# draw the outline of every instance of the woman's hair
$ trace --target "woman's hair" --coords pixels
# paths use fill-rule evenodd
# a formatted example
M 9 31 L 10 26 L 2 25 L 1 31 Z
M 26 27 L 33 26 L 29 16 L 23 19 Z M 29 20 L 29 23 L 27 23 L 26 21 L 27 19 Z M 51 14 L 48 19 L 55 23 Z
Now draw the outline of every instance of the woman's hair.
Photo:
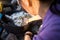
M 40 0 L 40 2 L 47 3 L 51 3 L 50 8 L 51 12 L 54 12 L 52 13 L 60 16 L 60 9 L 57 7 L 60 5 L 60 0 Z M 59 5 L 57 5 L 58 3 Z
M 60 3 L 60 0 L 54 0 L 51 5 L 50 8 L 51 12 L 54 12 L 52 13 L 60 16 L 60 5 L 59 7 Z
M 52 0 L 38 0 L 41 2 L 46 2 L 44 3 L 54 1 Z

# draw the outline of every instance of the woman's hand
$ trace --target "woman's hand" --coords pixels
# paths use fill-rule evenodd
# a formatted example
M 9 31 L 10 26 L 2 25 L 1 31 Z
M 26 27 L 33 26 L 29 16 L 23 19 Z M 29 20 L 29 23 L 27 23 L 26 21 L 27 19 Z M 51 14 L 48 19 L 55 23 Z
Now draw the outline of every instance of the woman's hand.
M 22 4 L 21 5 L 26 11 L 32 15 L 38 15 L 39 11 L 39 5 L 40 7 L 39 2 L 39 0 L 22 0 L 18 2 L 20 3 L 18 4 Z
M 32 32 L 26 32 L 24 38 L 24 40 L 31 40 L 31 36 L 33 35 Z

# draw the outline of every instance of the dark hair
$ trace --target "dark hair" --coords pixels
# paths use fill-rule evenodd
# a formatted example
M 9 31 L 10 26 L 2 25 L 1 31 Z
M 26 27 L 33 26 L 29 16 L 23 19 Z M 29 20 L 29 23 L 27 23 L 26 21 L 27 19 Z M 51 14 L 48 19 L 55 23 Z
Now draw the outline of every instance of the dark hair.
M 60 0 L 39 0 L 40 2 L 43 2 L 43 3 L 51 3 L 51 5 L 50 5 L 50 10 L 51 10 L 51 12 L 53 12 L 53 14 L 60 15 L 60 9 L 57 8 L 58 5 L 57 5 L 58 4 L 60 5 Z M 51 3 L 52 2 L 52 3 Z
M 60 16 L 60 9 L 56 7 L 58 7 L 58 3 L 60 6 L 60 0 L 54 0 L 51 5 L 50 8 L 51 12 L 54 12 L 52 13 Z
M 41 2 L 46 2 L 44 3 L 54 1 L 52 0 L 38 0 Z

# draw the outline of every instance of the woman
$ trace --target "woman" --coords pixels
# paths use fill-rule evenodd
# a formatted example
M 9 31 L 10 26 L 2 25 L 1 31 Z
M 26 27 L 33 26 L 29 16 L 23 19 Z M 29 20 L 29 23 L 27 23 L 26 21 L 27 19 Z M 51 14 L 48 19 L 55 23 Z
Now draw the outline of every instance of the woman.
M 39 30 L 38 34 L 34 36 L 32 40 L 60 40 L 60 0 L 19 0 L 19 4 L 21 4 L 24 9 L 28 12 L 33 15 L 40 15 L 42 17 L 43 21 L 42 26 Z M 24 39 L 25 40 L 31 40 L 31 36 L 30 38 L 31 34 L 32 36 L 31 32 L 26 32 Z

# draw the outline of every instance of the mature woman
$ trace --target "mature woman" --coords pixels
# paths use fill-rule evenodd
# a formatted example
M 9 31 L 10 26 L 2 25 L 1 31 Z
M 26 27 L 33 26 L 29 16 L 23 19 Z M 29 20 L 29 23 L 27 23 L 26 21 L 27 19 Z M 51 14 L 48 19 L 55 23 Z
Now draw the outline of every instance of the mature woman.
M 38 34 L 34 36 L 32 40 L 60 40 L 60 0 L 18 0 L 19 4 L 21 4 L 24 9 L 28 12 L 33 15 L 40 15 L 42 17 L 43 21 L 42 27 L 40 28 Z M 31 35 L 33 35 L 29 32 L 26 32 L 24 40 L 31 40 Z

